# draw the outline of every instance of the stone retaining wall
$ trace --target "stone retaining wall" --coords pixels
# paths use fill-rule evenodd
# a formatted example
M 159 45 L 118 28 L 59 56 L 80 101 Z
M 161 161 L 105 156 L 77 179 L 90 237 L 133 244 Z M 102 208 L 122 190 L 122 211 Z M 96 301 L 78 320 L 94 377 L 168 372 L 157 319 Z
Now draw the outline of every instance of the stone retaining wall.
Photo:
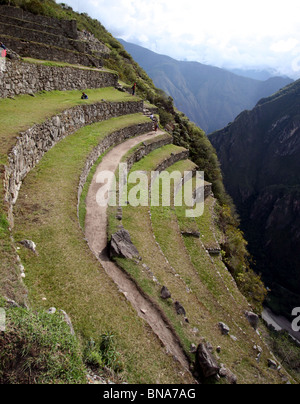
M 189 158 L 189 150 L 184 150 L 184 151 L 174 154 L 173 152 L 170 157 L 165 160 L 159 165 L 156 167 L 156 171 L 160 172 L 164 171 L 176 163 L 180 161 L 185 160 Z
M 63 36 L 42 31 L 34 30 L 30 28 L 22 27 L 1 22 L 0 29 L 0 35 L 4 34 L 11 37 L 22 38 L 22 40 L 27 41 L 33 42 L 42 43 L 67 49 L 84 53 L 86 52 L 86 48 L 85 43 Z
M 2 42 L 4 42 L 7 47 L 23 57 L 29 57 L 44 60 L 64 62 L 72 64 L 78 64 L 86 66 L 101 67 L 103 66 L 103 58 L 107 57 L 107 55 L 103 54 L 101 59 L 97 56 L 70 50 L 65 49 L 55 46 L 39 43 L 25 41 L 20 38 L 5 36 L 7 35 L 1 35 Z
M 153 139 L 153 141 L 149 143 L 149 142 L 143 144 L 136 149 L 129 157 L 126 161 L 128 165 L 128 170 L 132 170 L 131 169 L 135 163 L 139 162 L 141 159 L 149 154 L 153 151 L 158 149 L 162 147 L 173 143 L 173 139 L 171 135 L 169 136 L 165 135 L 162 139 Z M 151 121 L 151 125 L 152 127 L 152 123 Z
M 29 21 L 20 19 L 6 15 L 1 14 L 1 7 L 0 9 L 0 23 L 7 24 L 9 24 L 13 26 L 18 26 L 34 30 L 47 32 L 51 34 L 60 35 L 61 35 L 60 31 L 55 27 L 50 26 L 43 24 L 43 25 L 33 21 Z M 76 37 L 74 38 L 72 36 L 72 39 L 77 39 Z
M 56 90 L 63 91 L 68 90 L 113 87 L 117 86 L 118 78 L 117 74 L 102 71 L 65 67 L 47 66 L 45 65 L 6 60 L 5 71 L 0 74 L 1 79 L 0 94 L 0 98 L 12 97 L 16 95 L 35 93 L 41 91 L 49 91 Z
M 83 188 L 86 182 L 91 169 L 101 155 L 105 153 L 109 148 L 123 142 L 128 139 L 134 137 L 147 133 L 152 131 L 152 122 L 146 122 L 148 123 L 139 124 L 124 128 L 109 135 L 104 139 L 100 143 L 91 153 L 88 158 L 84 169 L 80 178 L 78 189 L 78 207 L 79 205 L 81 196 Z
M 28 21 L 45 26 L 49 26 L 56 29 L 57 35 L 62 35 L 66 36 L 70 38 L 77 39 L 77 22 L 74 20 L 60 20 L 44 16 L 38 15 L 33 14 L 22 9 L 21 8 L 13 7 L 5 5 L 0 5 L 0 14 L 10 17 Z
M 20 188 L 25 177 L 38 163 L 47 151 L 48 151 L 61 140 L 84 126 L 112 118 L 130 114 L 141 113 L 143 110 L 143 101 L 133 101 L 131 102 L 120 102 L 108 103 L 104 102 L 90 105 L 85 105 L 77 106 L 66 111 L 49 119 L 44 123 L 34 126 L 23 133 L 17 138 L 16 144 L 8 155 L 8 163 L 4 171 L 4 181 L 5 201 L 8 205 L 8 215 L 11 225 L 13 225 L 13 207 L 17 200 Z

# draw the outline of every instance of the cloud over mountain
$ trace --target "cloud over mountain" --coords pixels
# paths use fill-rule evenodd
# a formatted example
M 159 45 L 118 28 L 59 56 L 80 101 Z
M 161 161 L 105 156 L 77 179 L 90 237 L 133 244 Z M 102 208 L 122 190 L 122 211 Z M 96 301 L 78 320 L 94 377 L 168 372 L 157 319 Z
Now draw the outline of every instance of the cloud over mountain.
M 298 0 L 287 0 L 283 3 L 277 0 L 253 0 L 253 2 L 236 0 L 212 0 L 208 2 L 196 0 L 185 0 L 184 5 L 178 0 L 154 0 L 150 2 L 143 0 L 84 0 L 67 0 L 68 4 L 72 6 L 76 11 L 87 12 L 95 18 L 99 19 L 113 34 L 126 40 L 146 47 L 156 52 L 166 54 L 177 59 L 183 60 L 196 61 L 226 68 L 257 67 L 271 67 L 278 70 L 278 73 L 288 75 L 294 78 L 300 77 L 300 29 L 299 20 L 300 4 Z

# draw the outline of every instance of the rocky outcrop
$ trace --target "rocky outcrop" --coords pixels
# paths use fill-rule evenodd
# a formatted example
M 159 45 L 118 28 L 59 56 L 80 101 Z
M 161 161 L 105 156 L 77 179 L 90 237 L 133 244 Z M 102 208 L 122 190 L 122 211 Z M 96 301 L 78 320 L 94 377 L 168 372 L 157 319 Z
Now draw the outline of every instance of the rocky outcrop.
M 196 358 L 195 367 L 196 370 L 202 377 L 207 378 L 215 376 L 217 376 L 218 372 L 219 372 L 220 368 L 216 359 L 210 351 L 208 346 L 207 345 L 202 343 L 198 346 L 196 354 Z
M 252 111 L 245 111 L 237 117 L 235 121 L 222 130 L 210 136 L 210 140 L 217 151 L 224 175 L 225 187 L 233 199 L 241 217 L 241 224 L 247 240 L 250 254 L 254 257 L 256 271 L 261 274 L 265 283 L 272 291 L 269 296 L 273 302 L 276 298 L 276 311 L 280 307 L 289 317 L 292 309 L 297 306 L 300 298 L 300 257 L 299 253 L 300 245 L 300 166 L 299 162 L 300 144 L 300 79 L 272 96 L 261 100 Z
M 27 63 L 20 61 L 14 61 L 6 60 L 5 69 L 1 76 L 0 98 L 13 97 L 22 94 L 30 94 L 42 91 L 50 91 L 57 90 L 59 91 L 88 89 L 110 87 L 115 87 L 118 81 L 118 77 L 116 74 L 98 70 L 73 68 L 74 67 L 66 67 L 50 66 L 39 64 Z
M 245 314 L 246 317 L 252 327 L 253 327 L 256 331 L 259 325 L 259 317 L 255 313 L 248 311 L 246 311 Z

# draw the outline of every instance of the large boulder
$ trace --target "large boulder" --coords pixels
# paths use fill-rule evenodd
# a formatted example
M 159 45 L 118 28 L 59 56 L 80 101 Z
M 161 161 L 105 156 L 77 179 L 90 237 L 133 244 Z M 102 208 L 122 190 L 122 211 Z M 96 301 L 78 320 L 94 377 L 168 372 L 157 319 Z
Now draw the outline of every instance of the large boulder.
M 253 327 L 256 331 L 259 325 L 259 316 L 252 312 L 248 311 L 246 311 L 245 314 L 246 317 L 252 327 Z
M 110 254 L 111 257 L 118 257 L 130 259 L 139 258 L 139 253 L 137 249 L 132 242 L 130 236 L 129 232 L 123 228 L 122 228 L 113 235 L 111 239 Z
M 205 378 L 207 378 L 218 375 L 220 368 L 216 359 L 210 351 L 207 345 L 203 343 L 198 346 L 196 354 L 196 359 L 195 366 L 197 371 Z
M 163 286 L 161 290 L 161 298 L 165 300 L 169 299 L 170 297 L 171 299 L 171 294 L 167 287 L 165 286 Z
M 230 329 L 225 323 L 221 322 L 219 324 L 219 328 L 221 331 L 222 335 L 229 335 Z
M 186 312 L 183 306 L 177 301 L 174 303 L 175 309 L 178 315 L 181 315 L 186 316 Z

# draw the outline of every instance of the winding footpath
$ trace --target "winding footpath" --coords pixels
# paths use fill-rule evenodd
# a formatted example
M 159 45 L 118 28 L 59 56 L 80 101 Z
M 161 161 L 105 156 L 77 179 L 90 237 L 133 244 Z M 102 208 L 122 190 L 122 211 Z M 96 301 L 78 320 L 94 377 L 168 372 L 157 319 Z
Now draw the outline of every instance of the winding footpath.
M 107 206 L 103 207 L 99 206 L 96 200 L 97 193 L 102 186 L 96 182 L 98 174 L 104 171 L 116 172 L 121 161 L 128 151 L 137 145 L 151 138 L 162 135 L 165 132 L 159 131 L 157 132 L 151 132 L 147 134 L 133 138 L 117 146 L 107 153 L 98 167 L 90 186 L 86 201 L 86 212 L 85 235 L 90 248 L 101 264 L 106 272 L 116 284 L 121 292 L 132 305 L 139 316 L 145 320 L 166 348 L 167 353 L 173 355 L 187 372 L 189 371 L 189 362 L 177 336 L 172 330 L 166 319 L 158 308 L 144 295 L 140 291 L 135 283 L 131 278 L 109 259 L 106 251 L 107 243 Z

